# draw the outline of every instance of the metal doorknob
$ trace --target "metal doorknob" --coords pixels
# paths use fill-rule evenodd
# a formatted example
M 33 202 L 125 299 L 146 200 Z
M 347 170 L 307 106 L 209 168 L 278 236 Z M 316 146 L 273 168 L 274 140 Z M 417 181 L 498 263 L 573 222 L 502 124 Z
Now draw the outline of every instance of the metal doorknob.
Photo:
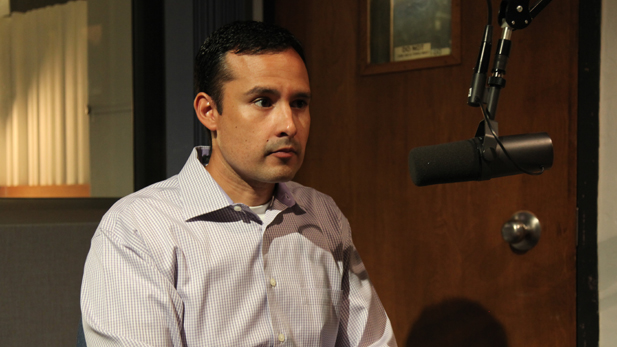
M 528 211 L 518 211 L 502 226 L 502 236 L 505 241 L 508 242 L 513 249 L 524 252 L 530 250 L 538 243 L 541 233 L 541 226 L 539 221 L 535 215 Z

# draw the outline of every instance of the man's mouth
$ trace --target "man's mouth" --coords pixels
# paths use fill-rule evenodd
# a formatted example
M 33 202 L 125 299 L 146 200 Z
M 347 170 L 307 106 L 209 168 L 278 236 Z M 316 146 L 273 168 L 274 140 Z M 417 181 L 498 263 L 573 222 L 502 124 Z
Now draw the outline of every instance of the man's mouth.
M 289 147 L 283 147 L 271 152 L 270 155 L 283 159 L 287 158 L 291 158 L 292 156 L 297 154 L 296 150 L 291 146 L 287 146 Z

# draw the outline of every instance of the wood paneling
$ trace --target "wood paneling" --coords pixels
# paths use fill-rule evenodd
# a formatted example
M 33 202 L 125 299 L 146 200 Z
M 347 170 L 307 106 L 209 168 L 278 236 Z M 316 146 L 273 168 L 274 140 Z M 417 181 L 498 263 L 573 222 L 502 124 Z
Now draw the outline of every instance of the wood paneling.
M 551 4 L 524 30 L 514 32 L 512 50 L 497 115 L 501 135 L 548 132 L 554 142 L 555 156 L 553 168 L 540 176 L 519 175 L 486 181 L 449 184 L 418 188 L 413 185 L 407 171 L 407 154 L 411 148 L 472 138 L 481 117 L 480 110 L 466 106 L 466 98 L 486 19 L 484 1 L 466 2 L 461 8 L 462 64 L 453 66 L 368 76 L 360 76 L 360 0 L 276 1 L 276 22 L 292 31 L 305 45 L 313 96 L 311 107 L 312 127 L 305 163 L 296 180 L 331 195 L 349 219 L 354 233 L 354 240 L 393 324 L 399 345 L 404 346 L 408 341 L 426 346 L 460 346 L 461 341 L 480 341 L 474 345 L 506 346 L 574 346 L 576 339 L 575 284 L 576 202 L 577 19 L 578 1 L 566 0 Z M 500 231 L 503 224 L 517 210 L 529 210 L 538 216 L 543 228 L 539 245 L 525 254 L 514 254 L 502 239 Z

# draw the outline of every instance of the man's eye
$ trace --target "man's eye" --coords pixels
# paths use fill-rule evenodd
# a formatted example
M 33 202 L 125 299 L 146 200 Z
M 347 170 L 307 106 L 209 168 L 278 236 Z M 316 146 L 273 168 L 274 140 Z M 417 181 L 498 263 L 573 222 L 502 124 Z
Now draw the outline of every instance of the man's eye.
M 295 108 L 303 108 L 307 106 L 308 106 L 308 102 L 304 100 L 296 100 L 291 103 L 291 106 Z
M 270 107 L 272 106 L 272 102 L 269 99 L 265 98 L 260 98 L 254 101 L 254 102 L 257 106 L 262 107 Z

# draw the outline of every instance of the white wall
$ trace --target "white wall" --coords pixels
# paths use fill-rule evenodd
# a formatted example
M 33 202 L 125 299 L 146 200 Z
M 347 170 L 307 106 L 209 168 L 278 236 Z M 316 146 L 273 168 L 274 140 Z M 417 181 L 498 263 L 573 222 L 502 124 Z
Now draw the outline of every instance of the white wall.
M 611 0 L 603 0 L 602 9 L 602 37 L 600 81 L 600 141 L 599 164 L 598 225 L 599 296 L 600 324 L 600 347 L 617 346 L 617 37 L 617 1 Z
M 90 167 L 91 197 L 120 197 L 133 192 L 133 115 L 131 9 L 131 0 L 87 0 L 88 4 L 89 43 L 88 60 L 89 97 L 88 102 L 90 109 Z

